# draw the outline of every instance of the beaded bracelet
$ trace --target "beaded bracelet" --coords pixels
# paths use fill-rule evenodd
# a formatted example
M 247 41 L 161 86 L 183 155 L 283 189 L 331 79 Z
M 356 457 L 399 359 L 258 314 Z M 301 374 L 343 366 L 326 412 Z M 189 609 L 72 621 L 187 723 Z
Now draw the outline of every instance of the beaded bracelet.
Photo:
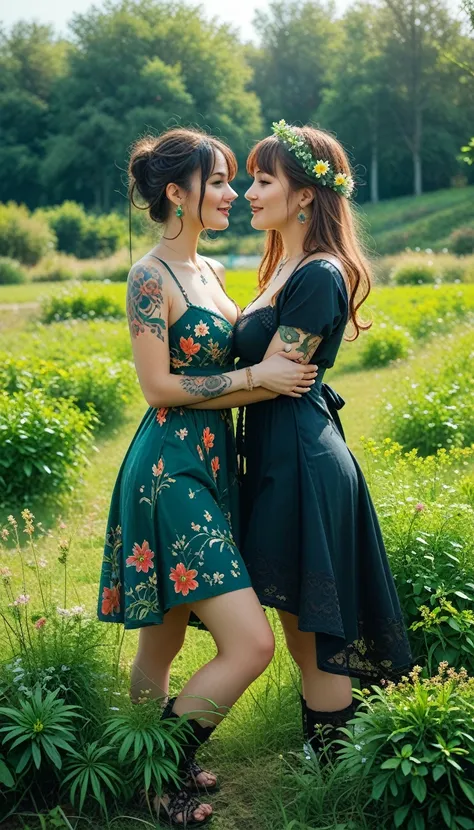
M 246 367 L 247 383 L 247 390 L 249 391 L 253 391 L 254 387 L 254 382 L 252 372 L 250 367 Z

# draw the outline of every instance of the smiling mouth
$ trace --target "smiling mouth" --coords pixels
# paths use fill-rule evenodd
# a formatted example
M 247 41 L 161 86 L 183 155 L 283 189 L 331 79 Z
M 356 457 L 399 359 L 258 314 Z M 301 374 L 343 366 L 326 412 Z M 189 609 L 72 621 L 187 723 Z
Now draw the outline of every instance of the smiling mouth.
M 230 206 L 227 208 L 218 208 L 219 212 L 221 212 L 227 214 L 229 213 L 232 208 Z
M 251 211 L 254 215 L 255 214 L 260 211 L 264 209 L 260 207 L 251 207 Z

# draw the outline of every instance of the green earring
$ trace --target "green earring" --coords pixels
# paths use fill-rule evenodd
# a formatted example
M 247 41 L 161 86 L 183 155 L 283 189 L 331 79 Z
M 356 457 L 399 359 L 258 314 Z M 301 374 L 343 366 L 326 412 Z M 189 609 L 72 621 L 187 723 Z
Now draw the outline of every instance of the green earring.
M 307 219 L 307 217 L 303 209 L 301 209 L 297 216 L 298 221 L 301 225 L 302 224 L 306 223 Z
M 176 215 L 179 219 L 180 218 L 183 216 L 184 212 L 181 203 L 176 209 Z

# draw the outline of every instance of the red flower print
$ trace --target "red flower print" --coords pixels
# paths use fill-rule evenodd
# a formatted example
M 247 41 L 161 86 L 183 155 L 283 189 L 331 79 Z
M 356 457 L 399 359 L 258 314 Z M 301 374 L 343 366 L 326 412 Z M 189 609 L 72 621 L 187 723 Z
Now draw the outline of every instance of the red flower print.
M 198 353 L 201 349 L 201 345 L 194 343 L 194 339 L 191 337 L 187 338 L 181 337 L 180 340 L 180 347 L 184 354 L 190 357 Z
M 115 586 L 111 588 L 104 587 L 102 597 L 102 603 L 101 610 L 103 615 L 109 615 L 119 611 L 120 609 L 120 595 L 119 586 Z
M 170 579 L 175 582 L 174 589 L 176 593 L 181 593 L 185 596 L 187 596 L 190 590 L 195 590 L 198 586 L 198 582 L 193 578 L 197 575 L 197 571 L 193 569 L 187 571 L 184 563 L 179 563 L 175 568 L 171 568 Z
M 140 286 L 139 293 L 144 296 L 152 297 L 156 299 L 162 299 L 162 295 L 160 286 L 158 281 L 154 278 L 150 278 L 143 282 Z
M 166 421 L 166 417 L 168 412 L 168 408 L 164 407 L 161 407 L 157 412 L 156 419 L 158 422 L 161 427 Z
M 220 468 L 219 457 L 215 456 L 217 457 L 212 458 L 211 463 L 211 467 L 215 478 L 217 477 L 217 473 Z
M 214 446 L 214 442 L 215 434 L 211 433 L 209 427 L 206 427 L 203 432 L 203 442 L 207 452 Z
M 133 549 L 133 554 L 126 559 L 126 565 L 131 566 L 135 565 L 137 572 L 141 572 L 148 573 L 149 569 L 154 567 L 152 560 L 153 560 L 155 553 L 150 550 L 149 543 L 145 540 L 141 546 L 137 543 L 134 544 Z
M 196 448 L 201 461 L 204 461 L 204 456 L 201 448 L 198 444 Z

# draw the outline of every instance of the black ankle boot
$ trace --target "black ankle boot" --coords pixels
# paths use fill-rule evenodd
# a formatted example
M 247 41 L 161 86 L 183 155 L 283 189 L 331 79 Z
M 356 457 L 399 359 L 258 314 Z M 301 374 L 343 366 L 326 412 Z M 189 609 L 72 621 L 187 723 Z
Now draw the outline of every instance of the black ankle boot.
M 319 759 L 321 763 L 334 762 L 337 757 L 337 751 L 339 746 L 333 742 L 343 737 L 339 730 L 347 725 L 348 721 L 353 718 L 359 702 L 354 698 L 349 706 L 342 710 L 331 712 L 317 711 L 310 709 L 306 704 L 306 720 L 308 737 L 307 741 Z
M 197 776 L 205 771 L 196 762 L 195 758 L 197 751 L 210 737 L 216 727 L 213 725 L 206 727 L 201 724 L 194 718 L 189 718 L 187 721 L 188 728 L 181 744 L 183 755 L 178 765 L 178 769 L 188 789 L 198 792 L 216 792 L 219 788 L 218 782 L 213 786 L 207 786 L 200 785 L 197 781 Z M 176 697 L 169 699 L 162 712 L 161 719 L 173 719 L 178 720 L 181 716 L 177 715 L 173 710 L 176 699 Z

